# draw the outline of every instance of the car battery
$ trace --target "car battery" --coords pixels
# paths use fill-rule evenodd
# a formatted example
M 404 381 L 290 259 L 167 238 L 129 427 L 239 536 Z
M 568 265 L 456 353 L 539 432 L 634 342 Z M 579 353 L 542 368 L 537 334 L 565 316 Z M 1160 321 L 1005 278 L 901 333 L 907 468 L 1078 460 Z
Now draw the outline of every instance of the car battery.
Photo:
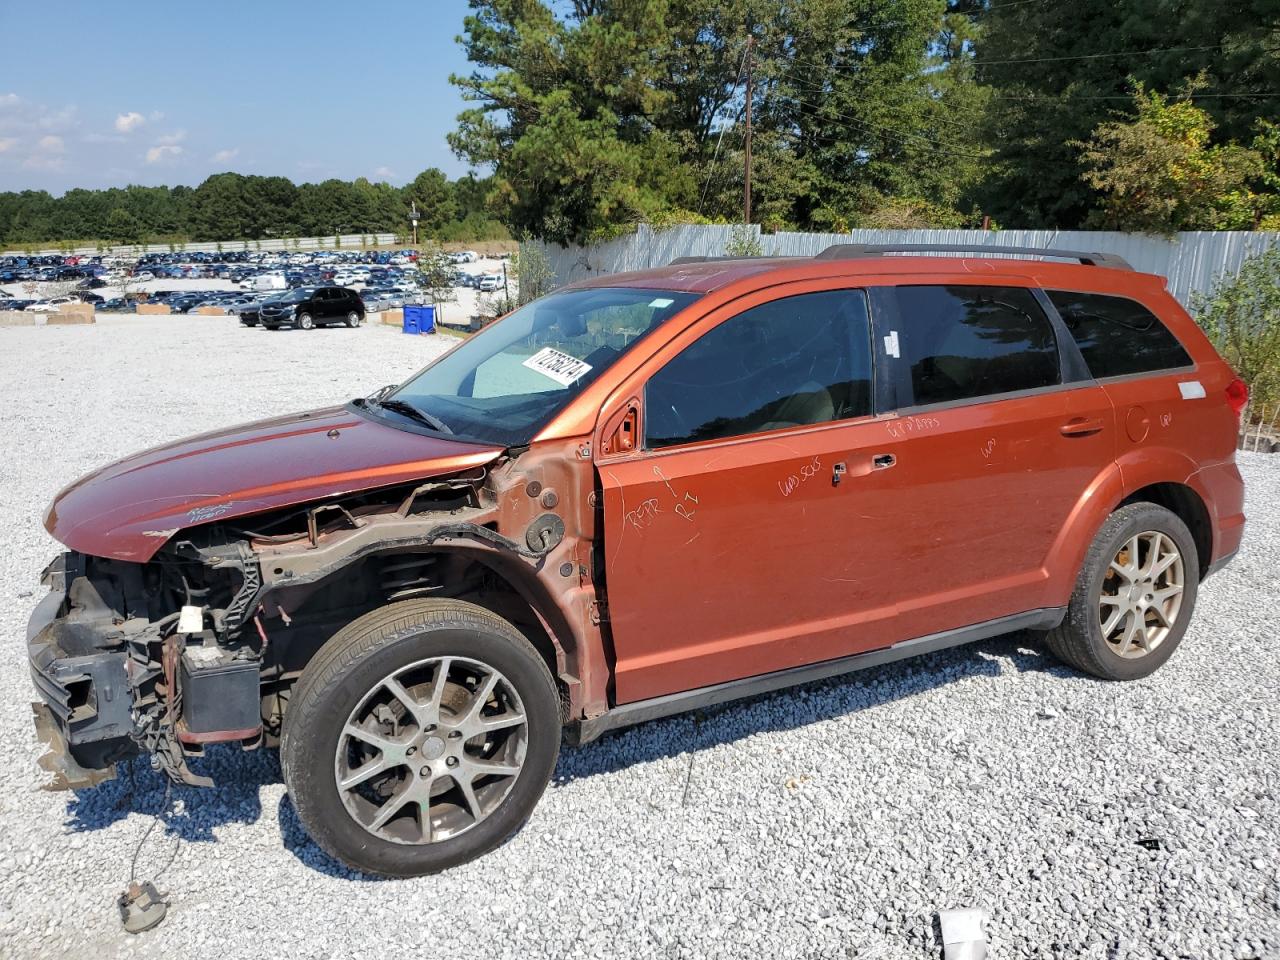
M 179 679 L 182 707 L 178 738 L 187 743 L 204 743 L 240 740 L 256 736 L 261 729 L 259 663 L 257 659 L 237 659 L 230 651 L 214 646 L 188 646 L 181 655 Z

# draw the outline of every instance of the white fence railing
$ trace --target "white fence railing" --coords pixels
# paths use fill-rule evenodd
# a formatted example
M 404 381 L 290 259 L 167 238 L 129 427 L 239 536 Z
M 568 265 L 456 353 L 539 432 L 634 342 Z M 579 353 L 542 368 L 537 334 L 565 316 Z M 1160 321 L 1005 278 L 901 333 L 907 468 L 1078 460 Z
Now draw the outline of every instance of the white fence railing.
M 271 238 L 256 240 L 197 242 L 170 244 L 122 245 L 102 247 L 82 246 L 72 248 L 52 247 L 37 249 L 11 249 L 0 254 L 13 256 L 36 255 L 91 256 L 95 255 L 136 256 L 146 253 L 197 252 L 219 253 L 226 252 L 285 252 L 323 250 L 356 250 L 395 244 L 397 235 L 393 233 L 368 233 L 364 234 L 347 234 L 300 238 Z
M 1167 238 L 1121 232 L 1001 230 L 855 230 L 848 233 L 790 233 L 762 234 L 757 226 L 746 228 L 723 225 L 686 225 L 660 230 L 641 225 L 633 234 L 590 247 L 566 247 L 532 240 L 545 254 L 557 285 L 587 277 L 664 265 L 679 256 L 720 256 L 736 236 L 756 238 L 764 255 L 811 256 L 830 245 L 840 243 L 909 243 L 1006 245 L 1079 250 L 1120 255 L 1137 270 L 1165 276 L 1170 292 L 1185 305 L 1193 292 L 1210 292 L 1222 274 L 1234 276 L 1245 260 L 1280 242 L 1280 232 L 1186 232 Z

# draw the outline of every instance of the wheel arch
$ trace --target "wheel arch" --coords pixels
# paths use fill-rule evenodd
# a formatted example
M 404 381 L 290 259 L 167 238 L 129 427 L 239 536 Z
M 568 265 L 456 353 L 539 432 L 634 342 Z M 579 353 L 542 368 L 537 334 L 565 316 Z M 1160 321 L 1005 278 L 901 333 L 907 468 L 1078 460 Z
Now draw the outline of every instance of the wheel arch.
M 1201 495 L 1189 484 L 1173 482 L 1157 482 L 1142 487 L 1127 495 L 1117 508 L 1133 503 L 1149 502 L 1165 508 L 1179 517 L 1191 532 L 1196 547 L 1199 573 L 1201 580 L 1207 575 L 1211 560 L 1213 545 L 1213 528 L 1209 511 Z
M 500 550 L 455 543 L 419 548 L 378 550 L 356 557 L 312 583 L 292 585 L 285 583 L 272 590 L 273 601 L 292 611 L 306 610 L 313 597 L 330 597 L 334 588 L 346 591 L 341 617 L 334 621 L 338 629 L 371 609 L 414 596 L 441 597 L 468 601 L 505 619 L 521 632 L 541 655 L 563 691 L 580 672 L 581 643 L 567 615 L 536 571 L 520 558 Z M 426 569 L 439 570 L 438 579 L 415 590 L 399 591 L 390 588 L 385 571 L 390 561 L 411 564 L 416 559 Z
M 1045 565 L 1055 594 L 1065 603 L 1091 544 L 1108 517 L 1123 506 L 1135 502 L 1154 502 L 1179 516 L 1191 531 L 1197 548 L 1199 573 L 1205 577 L 1212 557 L 1213 531 L 1212 519 L 1204 494 L 1195 487 L 1197 464 L 1184 455 L 1171 451 L 1144 450 L 1110 464 L 1098 474 L 1081 495 L 1054 542 Z

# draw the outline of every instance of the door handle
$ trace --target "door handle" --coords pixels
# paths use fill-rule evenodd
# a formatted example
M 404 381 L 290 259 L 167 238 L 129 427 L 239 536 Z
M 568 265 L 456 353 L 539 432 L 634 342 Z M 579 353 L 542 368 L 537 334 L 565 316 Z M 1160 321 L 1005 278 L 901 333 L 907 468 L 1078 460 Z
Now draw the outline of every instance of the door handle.
M 896 464 L 896 456 L 891 453 L 886 453 L 873 456 L 872 461 L 872 469 L 884 469 L 892 467 Z
M 1065 437 L 1076 437 L 1093 435 L 1102 431 L 1104 427 L 1104 421 L 1100 418 L 1075 418 L 1063 424 L 1059 429 L 1061 434 Z

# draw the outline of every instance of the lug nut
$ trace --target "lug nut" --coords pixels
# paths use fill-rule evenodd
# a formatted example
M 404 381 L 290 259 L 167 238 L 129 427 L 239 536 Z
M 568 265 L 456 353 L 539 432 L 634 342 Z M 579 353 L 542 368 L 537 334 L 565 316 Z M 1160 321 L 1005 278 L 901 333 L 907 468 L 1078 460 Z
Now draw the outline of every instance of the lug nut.
M 450 739 L 458 739 L 461 735 L 460 731 L 456 730 L 452 730 L 448 735 Z
M 413 746 L 409 746 L 406 751 L 406 756 L 412 757 L 416 752 L 416 747 Z
M 459 761 L 456 757 L 449 757 L 446 761 L 446 765 L 451 768 L 456 767 Z

